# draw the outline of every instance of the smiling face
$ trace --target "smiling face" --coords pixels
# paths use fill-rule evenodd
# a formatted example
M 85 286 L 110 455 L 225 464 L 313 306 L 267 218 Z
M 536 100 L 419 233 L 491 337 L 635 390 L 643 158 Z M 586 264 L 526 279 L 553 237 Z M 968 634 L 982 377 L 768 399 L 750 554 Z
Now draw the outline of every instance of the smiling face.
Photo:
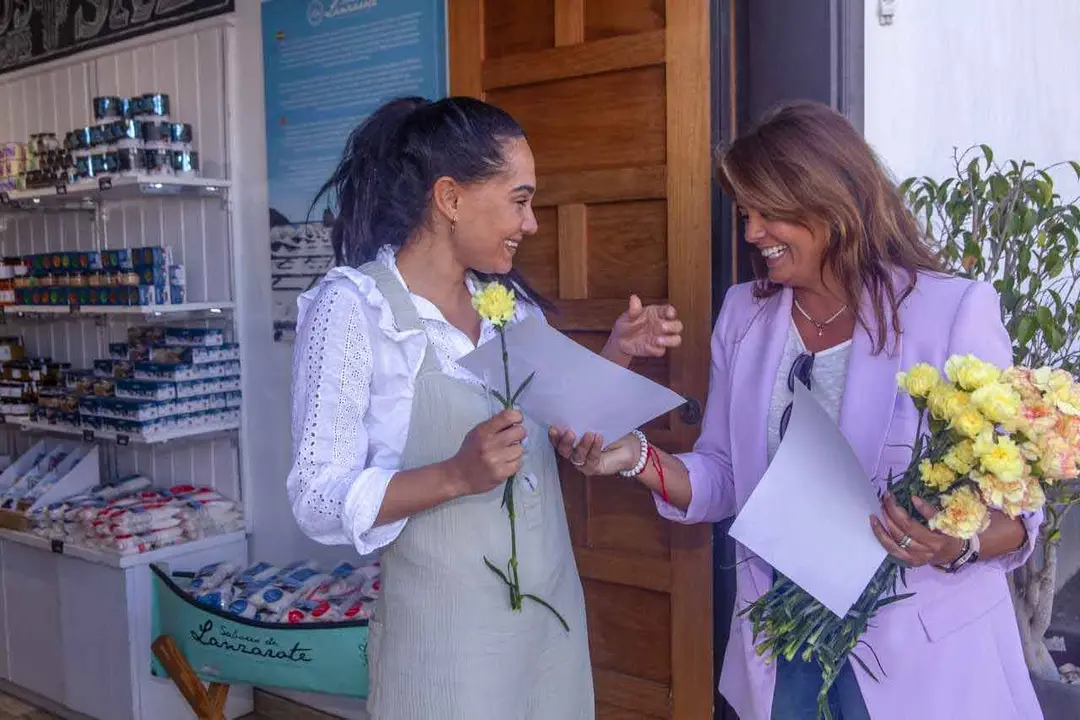
M 486 181 L 456 186 L 456 225 L 451 237 L 455 255 L 462 265 L 483 273 L 506 274 L 512 269 L 514 255 L 524 238 L 537 232 L 537 222 L 531 205 L 536 186 L 535 164 L 531 150 L 525 138 L 514 138 L 504 142 L 503 155 L 504 168 L 497 174 Z
M 827 227 L 822 223 L 810 223 L 813 228 L 791 221 L 771 218 L 754 209 L 739 209 L 745 224 L 745 240 L 760 253 L 760 259 L 769 279 L 773 283 L 790 287 L 814 288 L 821 284 L 823 259 L 828 243 Z

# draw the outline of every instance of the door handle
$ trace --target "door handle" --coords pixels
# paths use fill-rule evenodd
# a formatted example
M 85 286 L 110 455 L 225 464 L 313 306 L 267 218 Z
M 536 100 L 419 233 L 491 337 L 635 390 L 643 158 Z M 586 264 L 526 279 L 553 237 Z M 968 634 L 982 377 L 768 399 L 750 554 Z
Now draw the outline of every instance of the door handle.
M 679 409 L 679 416 L 681 421 L 687 425 L 696 425 L 701 422 L 703 414 L 701 405 L 694 397 L 686 397 L 685 402 Z

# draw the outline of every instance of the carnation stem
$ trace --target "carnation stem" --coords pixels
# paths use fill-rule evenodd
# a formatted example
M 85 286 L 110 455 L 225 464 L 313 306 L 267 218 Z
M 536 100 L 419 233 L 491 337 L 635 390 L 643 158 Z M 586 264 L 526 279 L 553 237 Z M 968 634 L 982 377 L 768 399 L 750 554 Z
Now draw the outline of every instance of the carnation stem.
M 514 500 L 515 475 L 510 476 L 505 482 L 502 504 L 506 507 L 510 525 L 511 551 L 506 573 L 502 572 L 485 557 L 486 565 L 508 585 L 511 609 L 519 612 L 523 605 L 523 599 L 527 598 L 546 608 L 552 612 L 568 633 L 569 626 L 559 612 L 546 601 L 534 594 L 522 594 L 520 584 L 517 550 L 516 515 Z M 511 398 L 515 397 L 510 385 L 509 359 L 504 329 L 501 325 L 496 328 L 500 339 L 504 369 L 505 393 L 503 397 L 504 410 L 514 407 Z

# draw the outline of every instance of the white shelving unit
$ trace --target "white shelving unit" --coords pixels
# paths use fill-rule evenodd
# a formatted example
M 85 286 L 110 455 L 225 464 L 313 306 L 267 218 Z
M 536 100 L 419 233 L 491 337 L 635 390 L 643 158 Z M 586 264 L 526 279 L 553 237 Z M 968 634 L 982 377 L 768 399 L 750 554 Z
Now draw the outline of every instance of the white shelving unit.
M 227 423 L 208 425 L 183 430 L 165 431 L 148 434 L 128 434 L 112 431 L 61 425 L 54 425 L 26 420 L 15 423 L 21 430 L 28 433 L 47 434 L 83 438 L 85 442 L 104 441 L 121 446 L 134 444 L 157 445 L 166 443 L 207 441 L 234 434 L 239 431 L 239 423 Z
M 238 222 L 234 212 L 231 161 L 236 134 L 229 102 L 237 77 L 229 46 L 236 28 L 224 17 L 133 41 L 0 78 L 0 139 L 9 140 L 95 124 L 91 98 L 161 92 L 170 95 L 172 120 L 192 124 L 203 177 L 116 176 L 110 180 L 0 194 L 0 254 L 6 256 L 156 246 L 171 248 L 174 262 L 185 266 L 187 285 L 184 304 L 147 306 L 7 306 L 0 314 L 0 336 L 21 335 L 29 354 L 86 368 L 108 355 L 108 344 L 126 341 L 126 328 L 137 323 L 224 328 L 230 341 L 237 341 Z M 0 689 L 23 689 L 52 703 L 55 714 L 118 720 L 189 720 L 191 712 L 171 682 L 150 675 L 152 585 L 149 563 L 166 562 L 171 570 L 192 570 L 214 561 L 248 562 L 248 534 L 240 531 L 130 556 L 77 545 L 60 545 L 31 533 L 0 531 Z M 162 486 L 181 484 L 208 485 L 248 506 L 242 490 L 240 423 L 142 436 L 9 420 L 0 426 L 0 454 L 18 456 L 44 435 L 75 438 L 98 445 L 104 478 L 140 473 Z M 231 692 L 226 716 L 236 718 L 252 711 L 252 691 L 236 686 Z
M 86 317 L 107 316 L 126 316 L 134 318 L 174 318 L 185 315 L 220 315 L 234 310 L 236 304 L 229 302 L 184 303 L 167 305 L 131 306 L 84 306 L 80 307 L 58 306 L 12 305 L 0 308 L 4 316 L 82 316 Z
M 0 193 L 0 207 L 8 212 L 29 211 L 68 211 L 91 210 L 105 203 L 146 198 L 191 197 L 223 197 L 231 184 L 229 180 L 198 177 L 177 177 L 136 175 L 113 177 L 70 185 Z

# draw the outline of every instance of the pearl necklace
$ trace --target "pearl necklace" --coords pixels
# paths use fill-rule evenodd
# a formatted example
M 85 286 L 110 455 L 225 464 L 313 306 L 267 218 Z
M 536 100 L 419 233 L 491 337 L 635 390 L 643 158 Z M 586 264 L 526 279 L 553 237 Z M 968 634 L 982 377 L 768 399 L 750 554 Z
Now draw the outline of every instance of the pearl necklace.
M 847 310 L 847 304 L 843 305 L 840 309 L 825 321 L 819 322 L 809 315 L 801 305 L 797 299 L 793 297 L 795 307 L 806 320 L 816 327 L 818 336 L 821 337 L 826 327 L 834 321 Z

